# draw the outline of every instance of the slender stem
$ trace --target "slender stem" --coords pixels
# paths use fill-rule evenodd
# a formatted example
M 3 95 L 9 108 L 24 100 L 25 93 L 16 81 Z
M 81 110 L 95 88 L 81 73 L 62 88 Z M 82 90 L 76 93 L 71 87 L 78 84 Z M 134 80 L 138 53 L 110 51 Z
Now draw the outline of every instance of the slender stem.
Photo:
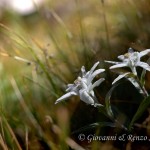
M 116 119 L 115 120 L 114 116 L 110 116 L 107 112 L 106 107 L 105 109 L 104 105 L 102 110 L 101 107 L 102 109 L 102 106 L 98 106 L 97 104 L 97 108 L 100 108 L 102 111 L 101 112 L 108 118 L 113 122 L 119 127 L 126 131 L 128 131 L 128 129 Z
M 116 125 L 120 127 L 126 131 L 128 131 L 128 129 L 116 119 L 114 117 L 107 115 L 107 118 L 108 116 L 110 120 L 111 119 Z
M 135 79 L 136 80 L 140 87 L 143 92 L 143 95 L 145 98 L 149 96 L 148 92 L 147 91 L 143 85 L 141 83 L 137 75 Z
M 128 129 L 116 119 L 115 118 L 114 122 L 126 131 L 128 131 Z

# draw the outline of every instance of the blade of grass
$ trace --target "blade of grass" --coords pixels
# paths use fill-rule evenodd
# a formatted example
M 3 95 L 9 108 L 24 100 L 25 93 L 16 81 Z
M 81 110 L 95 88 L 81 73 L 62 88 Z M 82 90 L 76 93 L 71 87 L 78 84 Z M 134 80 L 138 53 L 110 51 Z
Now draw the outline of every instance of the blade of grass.
M 61 128 L 57 125 L 53 123 L 53 120 L 51 123 L 51 127 L 54 133 L 58 135 L 59 137 L 63 136 L 63 138 L 64 136 L 63 141 L 65 141 L 65 143 L 73 149 L 76 150 L 86 150 L 82 147 L 71 138 L 67 136 L 64 135 L 64 133 Z
M 55 85 L 54 81 L 52 77 L 48 71 L 45 67 L 43 63 L 42 64 L 42 60 L 41 62 L 37 55 L 34 51 L 32 47 L 29 45 L 33 45 L 32 44 L 27 42 L 25 39 L 25 38 L 18 34 L 14 31 L 13 31 L 9 28 L 6 26 L 2 24 L 0 24 L 0 26 L 4 28 L 5 30 L 9 32 L 13 35 L 14 35 L 20 39 L 20 40 L 25 44 L 20 46 L 22 46 L 29 50 L 34 58 L 36 63 L 38 64 L 45 74 L 52 87 L 52 89 L 53 89 L 55 93 L 57 93 L 57 89 Z M 18 44 L 20 44 L 19 42 Z
M 41 135 L 42 137 L 42 130 L 38 123 L 31 112 L 30 111 L 24 100 L 24 99 L 20 91 L 14 78 L 12 77 L 11 76 L 10 81 L 11 83 L 13 88 L 20 103 L 20 104 L 25 112 L 29 118 L 34 127 L 36 128 L 40 136 Z
M 77 150 L 86 150 L 75 142 L 75 141 L 68 137 L 69 138 L 66 138 L 65 142 L 66 140 L 66 142 L 72 149 Z
M 112 111 L 111 104 L 110 100 L 113 92 L 118 85 L 122 83 L 121 81 L 117 82 L 111 87 L 111 88 L 106 95 L 105 100 L 106 109 L 107 113 L 110 117 L 114 117 L 114 115 Z
M 145 98 L 141 103 L 133 117 L 130 123 L 128 128 L 130 129 L 128 130 L 131 130 L 134 123 L 136 121 L 142 116 L 143 112 L 147 109 L 150 104 L 150 96 L 149 96 Z
M 86 40 L 85 39 L 86 35 L 82 21 L 82 15 L 80 9 L 80 4 L 78 0 L 75 0 L 77 9 L 77 14 L 79 19 L 78 23 L 79 21 L 80 32 L 80 36 L 83 48 L 83 58 L 85 58 L 87 64 L 89 61 L 89 60 L 88 57 L 89 59 L 88 54 L 88 49 L 86 44 Z
M 1 130 L 2 137 L 6 136 L 4 134 L 4 130 L 3 125 L 2 118 L 0 118 L 0 122 Z
M 10 81 L 11 83 L 18 99 L 20 103 L 20 104 L 27 115 L 29 119 L 33 125 L 35 127 L 40 138 L 44 139 L 45 141 L 52 150 L 56 150 L 55 147 L 55 146 L 49 139 L 46 134 L 47 133 L 44 133 L 41 127 L 37 121 L 34 117 L 32 113 L 30 111 L 27 105 L 26 104 L 24 99 L 20 91 L 14 78 L 12 77 L 11 76 Z
M 28 146 L 29 144 L 28 133 L 28 129 L 29 128 L 25 127 L 25 140 L 26 150 L 29 150 Z
M 6 119 L 3 118 L 5 124 L 12 137 L 15 142 L 18 149 L 18 150 L 22 150 L 22 149 L 13 131 Z
M 86 50 L 86 46 L 85 37 L 85 32 L 83 27 L 82 20 L 81 13 L 78 0 L 74 1 L 76 2 L 77 11 L 79 19 L 80 33 L 82 43 L 84 47 L 84 50 Z
M 66 33 L 68 34 L 66 34 L 69 38 L 73 36 L 72 35 L 71 33 L 66 26 L 64 22 L 57 14 L 54 10 L 51 10 L 51 12 L 53 16 L 60 25 L 64 28 L 65 32 Z
M 8 150 L 8 148 L 3 139 L 1 133 L 0 135 L 0 145 L 2 146 L 3 150 Z
M 105 1 L 104 3 L 105 0 L 101 0 L 102 5 L 102 9 L 103 17 L 104 25 L 106 33 L 106 38 L 108 46 L 108 48 L 110 55 L 111 56 L 111 47 L 110 43 L 109 34 L 108 25 L 106 17 L 105 5 Z M 111 57 L 110 57 L 110 58 L 111 58 Z

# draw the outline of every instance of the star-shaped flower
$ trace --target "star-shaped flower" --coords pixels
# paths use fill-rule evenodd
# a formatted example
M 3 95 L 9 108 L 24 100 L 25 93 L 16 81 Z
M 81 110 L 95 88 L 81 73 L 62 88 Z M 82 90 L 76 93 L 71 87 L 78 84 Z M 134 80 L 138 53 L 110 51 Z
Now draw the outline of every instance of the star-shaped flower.
M 82 66 L 81 71 L 82 75 L 81 77 L 79 76 L 74 82 L 74 84 L 68 84 L 68 88 L 66 90 L 67 93 L 61 97 L 56 100 L 55 104 L 56 104 L 61 101 L 67 99 L 72 96 L 75 95 L 79 96 L 82 101 L 88 104 L 90 104 L 96 106 L 98 105 L 101 106 L 103 105 L 99 104 L 98 100 L 97 100 L 95 95 L 93 89 L 98 86 L 105 80 L 104 78 L 100 78 L 100 79 L 93 83 L 92 82 L 93 80 L 96 76 L 97 75 L 105 71 L 105 69 L 99 69 L 95 70 L 99 63 L 100 62 L 98 62 L 94 64 L 90 71 L 86 72 L 85 68 L 86 67 Z
M 131 70 L 133 74 L 137 76 L 136 66 L 137 68 L 138 66 L 143 68 L 144 69 L 148 71 L 150 71 L 150 67 L 147 63 L 143 62 L 139 59 L 142 59 L 140 58 L 148 54 L 149 52 L 150 54 L 150 49 L 147 49 L 141 52 L 134 52 L 132 48 L 129 48 L 128 51 L 129 52 L 123 55 L 118 56 L 118 59 L 122 61 L 122 62 L 106 61 L 104 61 L 112 64 L 116 64 L 110 67 L 110 69 L 125 67 L 129 67 Z

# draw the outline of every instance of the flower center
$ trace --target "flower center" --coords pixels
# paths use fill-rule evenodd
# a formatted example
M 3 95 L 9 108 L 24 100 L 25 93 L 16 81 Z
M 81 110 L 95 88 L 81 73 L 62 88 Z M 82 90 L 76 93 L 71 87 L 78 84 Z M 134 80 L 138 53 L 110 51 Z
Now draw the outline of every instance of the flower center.
M 127 53 L 124 55 L 125 59 L 124 61 L 129 63 L 127 64 L 130 66 L 136 66 L 136 65 L 140 60 L 140 58 L 138 52 L 135 52 L 131 53 Z
M 78 77 L 74 82 L 75 85 L 80 85 L 81 83 L 81 79 L 82 81 L 81 77 Z
M 133 52 L 129 58 L 130 60 L 133 64 L 134 65 L 138 64 L 137 63 L 140 59 L 138 55 L 138 52 L 134 52 L 134 54 Z

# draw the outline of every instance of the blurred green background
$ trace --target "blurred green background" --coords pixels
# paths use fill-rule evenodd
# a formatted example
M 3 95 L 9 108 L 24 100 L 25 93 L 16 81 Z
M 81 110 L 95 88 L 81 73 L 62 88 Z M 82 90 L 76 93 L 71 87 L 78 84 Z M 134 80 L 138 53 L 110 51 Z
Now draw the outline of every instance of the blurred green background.
M 54 104 L 56 99 L 65 93 L 66 84 L 73 82 L 79 74 L 81 66 L 84 65 L 88 70 L 96 61 L 100 61 L 100 67 L 107 70 L 104 75 L 106 82 L 101 87 L 96 89 L 97 96 L 103 104 L 107 92 L 111 86 L 111 83 L 117 74 L 111 73 L 108 69 L 107 64 L 104 64 L 103 60 L 115 60 L 119 54 L 126 53 L 128 48 L 131 47 L 138 51 L 149 48 L 150 36 L 150 0 L 123 0 L 60 0 L 46 0 L 39 5 L 34 2 L 34 7 L 32 12 L 27 12 L 23 13 L 4 5 L 1 6 L 0 27 L 0 115 L 0 149 L 9 150 L 23 149 L 28 150 L 55 150 L 78 149 L 82 149 L 79 145 L 86 149 L 91 149 L 95 150 L 100 149 L 104 150 L 115 149 L 122 149 L 119 144 L 115 144 L 110 142 L 103 143 L 99 142 L 96 143 L 78 142 L 76 135 L 71 133 L 84 126 L 97 121 L 106 120 L 106 118 L 99 113 L 97 109 L 86 105 L 80 101 L 76 96 L 67 101 L 57 105 Z M 124 122 L 128 122 L 131 118 L 141 98 L 137 91 L 128 83 L 117 89 L 113 96 L 112 103 L 116 104 L 122 112 L 118 117 Z M 146 74 L 146 88 L 150 91 L 150 73 Z M 133 149 L 149 148 L 146 144 L 138 145 L 134 144 Z M 126 143 L 126 150 L 133 146 L 129 143 Z M 107 129 L 103 134 L 112 134 Z M 145 134 L 150 135 L 148 127 Z

